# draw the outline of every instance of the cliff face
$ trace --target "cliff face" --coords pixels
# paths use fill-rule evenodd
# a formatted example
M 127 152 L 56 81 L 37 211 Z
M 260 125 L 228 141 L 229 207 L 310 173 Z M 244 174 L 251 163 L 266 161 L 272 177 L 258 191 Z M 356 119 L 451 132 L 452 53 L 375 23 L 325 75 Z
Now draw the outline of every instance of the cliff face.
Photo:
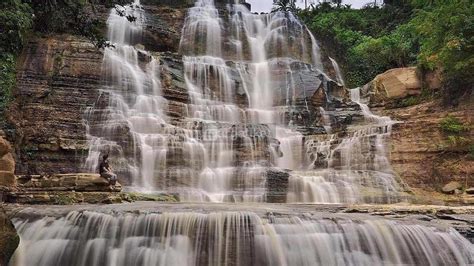
M 443 185 L 451 181 L 458 181 L 466 188 L 474 186 L 474 161 L 468 146 L 457 147 L 442 130 L 440 124 L 446 117 L 451 116 L 456 118 L 472 127 L 474 114 L 473 101 L 464 103 L 454 108 L 442 107 L 438 101 L 428 101 L 414 106 L 399 108 L 384 108 L 382 113 L 401 123 L 394 126 L 391 138 L 391 161 L 394 169 L 412 188 L 419 188 L 431 191 L 435 190 L 439 191 Z M 474 137 L 472 128 L 469 132 L 465 132 L 463 137 L 472 141 Z
M 363 89 L 370 100 L 371 105 L 376 112 L 389 116 L 398 123 L 394 125 L 391 137 L 391 165 L 397 173 L 411 188 L 429 191 L 440 191 L 442 186 L 452 181 L 457 181 L 462 184 L 465 189 L 474 185 L 474 167 L 473 146 L 474 132 L 473 128 L 474 120 L 474 105 L 473 98 L 466 98 L 456 107 L 442 105 L 441 101 L 425 95 L 433 95 L 440 87 L 440 80 L 436 73 L 428 73 L 425 77 L 421 78 L 414 68 L 402 68 L 390 70 L 378 76 Z M 461 133 L 456 134 L 443 131 L 442 124 L 448 117 L 458 120 L 464 128 Z
M 94 116 L 100 117 L 106 114 L 110 99 L 103 89 L 106 78 L 102 70 L 103 50 L 97 49 L 88 39 L 70 35 L 31 36 L 22 54 L 18 65 L 17 86 L 14 100 L 8 112 L 8 117 L 12 127 L 6 133 L 14 148 L 17 174 L 28 175 L 70 173 L 81 172 L 88 153 L 85 118 L 88 108 L 94 107 Z M 371 95 L 372 107 L 378 107 L 378 112 L 390 116 L 395 120 L 402 122 L 394 126 L 391 143 L 393 167 L 402 179 L 412 187 L 430 190 L 437 189 L 449 180 L 467 181 L 472 186 L 473 168 L 472 161 L 458 163 L 466 158 L 466 153 L 451 151 L 447 152 L 445 135 L 440 131 L 439 123 L 449 112 L 466 123 L 472 123 L 473 112 L 472 105 L 464 105 L 452 110 L 444 109 L 434 102 L 399 108 L 393 103 L 404 97 L 420 95 L 422 82 L 418 81 L 414 69 L 392 71 L 389 75 L 377 77 L 364 91 Z M 172 125 L 178 125 L 189 110 L 189 96 L 185 85 L 182 56 L 178 51 L 182 27 L 189 3 L 171 4 L 166 1 L 150 1 L 143 1 L 146 18 L 141 39 L 135 43 L 136 47 L 150 51 L 160 62 L 160 76 L 163 97 L 168 101 L 166 111 Z M 323 75 L 317 75 L 302 62 L 293 62 L 291 68 L 299 77 L 294 83 L 298 89 L 293 96 L 295 107 L 286 119 L 295 121 L 298 130 L 307 136 L 325 134 L 324 122 L 319 107 L 333 111 L 332 124 L 334 132 L 342 132 L 347 124 L 357 123 L 361 116 L 357 106 L 347 104 L 347 92 L 335 82 L 323 83 Z M 287 174 L 269 171 L 269 186 L 276 187 L 272 190 L 284 195 L 286 183 L 288 178 Z M 276 69 L 272 74 L 273 80 L 280 88 L 286 87 L 286 69 Z M 178 166 L 183 163 L 180 154 L 169 153 L 168 167 Z M 285 106 L 288 92 L 282 89 L 274 95 L 277 105 Z M 248 151 L 240 143 L 234 143 L 235 147 L 242 146 L 238 153 L 237 163 L 247 161 Z M 234 79 L 239 88 L 238 104 L 247 102 L 243 88 L 244 81 Z M 149 54 L 139 53 L 139 61 L 145 65 L 149 60 Z M 129 131 L 116 133 L 124 141 L 129 141 Z M 257 156 L 270 157 L 269 152 L 262 148 Z M 95 120 L 89 120 L 90 130 L 94 131 Z M 100 15 L 105 22 L 107 14 Z M 332 75 L 335 70 L 329 69 L 328 73 Z M 120 176 L 127 177 L 125 170 Z M 123 180 L 124 185 L 130 180 Z
M 14 92 L 14 100 L 9 108 L 7 115 L 11 128 L 5 131 L 14 148 L 16 160 L 20 163 L 16 165 L 16 174 L 43 174 L 80 172 L 88 149 L 86 134 L 86 127 L 83 121 L 86 109 L 97 103 L 105 79 L 102 69 L 103 50 L 96 48 L 90 40 L 79 36 L 67 35 L 52 35 L 48 36 L 32 36 L 27 43 L 21 55 L 17 68 L 17 86 Z M 185 5 L 174 8 L 160 5 L 144 7 L 148 15 L 142 42 L 147 50 L 159 52 L 167 51 L 171 53 L 162 58 L 172 69 L 177 57 L 171 54 L 177 51 L 180 38 L 180 33 L 185 13 Z M 168 97 L 180 101 L 186 101 L 187 97 L 183 93 L 184 88 L 171 72 L 163 74 Z M 182 112 L 180 105 L 172 102 L 169 109 L 175 116 Z M 108 15 L 100 13 L 99 17 L 105 20 Z
M 36 37 L 30 40 L 24 50 L 18 70 L 17 81 L 17 87 L 14 93 L 15 99 L 9 110 L 8 117 L 14 128 L 12 139 L 17 159 L 17 173 L 27 174 L 55 172 L 77 172 L 81 157 L 87 150 L 85 130 L 82 120 L 85 108 L 97 99 L 98 92 L 97 88 L 101 86 L 101 53 L 87 40 L 72 36 L 56 36 L 52 37 Z

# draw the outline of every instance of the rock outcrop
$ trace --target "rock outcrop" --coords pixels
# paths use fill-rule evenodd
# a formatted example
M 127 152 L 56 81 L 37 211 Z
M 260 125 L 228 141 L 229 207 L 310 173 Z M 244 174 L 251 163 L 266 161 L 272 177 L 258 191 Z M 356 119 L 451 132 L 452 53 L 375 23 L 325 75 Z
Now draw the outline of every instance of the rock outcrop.
M 97 174 L 79 173 L 75 174 L 59 174 L 47 176 L 35 175 L 37 176 L 18 176 L 18 188 L 33 191 L 74 191 L 81 192 L 96 191 L 94 192 L 103 191 L 108 191 L 112 192 L 117 191 L 121 191 L 121 186 L 118 182 L 114 187 L 111 187 L 106 179 Z
M 451 181 L 457 181 L 468 186 L 474 186 L 474 162 L 470 154 L 469 145 L 456 148 L 450 140 L 448 135 L 443 132 L 440 125 L 444 118 L 449 115 L 455 117 L 464 123 L 471 125 L 471 131 L 463 133 L 465 139 L 474 139 L 474 132 L 472 128 L 474 110 L 472 103 L 467 102 L 454 108 L 445 108 L 435 101 L 429 101 L 417 105 L 401 108 L 393 108 L 387 107 L 379 108 L 379 112 L 389 116 L 398 123 L 394 125 L 391 137 L 391 162 L 392 166 L 399 176 L 413 188 L 420 188 L 432 191 L 441 191 L 442 186 Z
M 434 72 L 430 72 L 423 75 L 418 71 L 416 67 L 407 67 L 403 68 L 399 68 L 391 69 L 383 73 L 378 75 L 370 82 L 364 86 L 362 90 L 366 92 L 370 97 L 370 102 L 374 105 L 382 105 L 411 96 L 416 96 L 421 94 L 424 87 L 425 88 L 431 90 L 435 90 L 440 88 L 440 80 L 439 73 Z
M 12 223 L 5 213 L 2 207 L 0 207 L 0 265 L 7 265 L 11 257 L 18 246 L 19 245 L 20 239 Z
M 12 148 L 9 142 L 5 139 L 2 131 L 0 131 L 0 186 L 4 186 L 9 187 L 15 185 L 15 178 L 14 174 L 15 168 L 15 161 L 12 152 Z
M 32 36 L 28 41 L 18 61 L 17 78 L 17 86 L 14 92 L 14 99 L 6 114 L 10 125 L 5 131 L 8 139 L 12 144 L 16 161 L 16 173 L 22 175 L 44 175 L 60 173 L 73 173 L 82 172 L 85 159 L 88 152 L 85 119 L 87 109 L 95 105 L 105 104 L 109 97 L 101 89 L 106 84 L 102 70 L 103 50 L 99 49 L 89 40 L 83 37 L 71 35 L 51 35 L 49 36 Z M 191 1 L 174 5 L 173 1 L 151 0 L 145 3 L 144 9 L 148 15 L 144 29 L 142 42 L 148 51 L 159 52 L 168 51 L 177 52 L 184 16 Z M 169 81 L 163 88 L 172 100 L 169 105 L 171 116 L 180 116 L 185 110 L 182 102 L 187 102 L 187 95 L 183 95 L 183 85 L 182 70 L 173 71 L 176 55 L 168 52 L 162 61 L 164 69 L 169 67 L 172 71 L 164 71 L 162 79 Z M 98 16 L 104 23 L 107 17 L 108 8 L 100 8 Z M 168 4 L 173 4 L 171 9 Z M 0 173 L 1 178 L 5 174 Z
M 450 194 L 459 194 L 461 191 L 462 187 L 463 187 L 461 183 L 454 181 L 452 181 L 442 187 L 442 192 Z
M 18 174 L 38 174 L 79 172 L 83 155 L 87 153 L 86 129 L 82 121 L 85 109 L 96 101 L 99 94 L 98 88 L 102 85 L 101 68 L 102 53 L 98 50 L 86 39 L 73 36 L 56 36 L 44 38 L 39 37 L 30 39 L 21 57 L 17 77 L 17 87 L 14 92 L 14 100 L 7 115 L 13 128 L 7 134 L 14 145 L 16 157 L 18 163 L 16 169 Z

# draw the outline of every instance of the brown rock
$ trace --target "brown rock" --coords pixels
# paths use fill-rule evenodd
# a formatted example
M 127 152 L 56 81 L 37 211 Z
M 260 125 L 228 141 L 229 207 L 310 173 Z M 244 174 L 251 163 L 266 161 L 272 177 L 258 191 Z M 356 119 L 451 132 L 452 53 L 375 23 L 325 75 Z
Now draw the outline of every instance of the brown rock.
M 18 246 L 20 240 L 15 228 L 10 220 L 6 215 L 2 209 L 0 209 L 0 265 L 7 265 L 11 257 Z
M 18 176 L 19 187 L 26 190 L 33 191 L 75 191 L 80 192 L 103 191 L 121 191 L 121 186 L 118 182 L 114 188 L 109 187 L 109 182 L 98 174 L 82 173 L 76 173 L 72 174 L 61 174 L 42 176 Z
M 11 186 L 15 184 L 15 176 L 13 172 L 7 171 L 0 171 L 0 186 Z
M 474 187 L 469 187 L 471 188 L 468 188 L 464 191 L 468 194 L 474 194 Z
M 2 137 L 0 137 L 0 157 L 4 156 L 6 154 L 11 152 L 12 150 L 12 149 L 9 142 L 5 139 Z
M 443 185 L 442 192 L 449 194 L 459 194 L 455 191 L 458 190 L 462 189 L 462 184 L 458 183 L 460 182 L 453 181 L 451 182 L 450 182 L 444 186 Z
M 474 187 L 474 161 L 467 159 L 469 153 L 468 145 L 458 147 L 454 150 L 445 134 L 440 129 L 440 124 L 447 115 L 454 116 L 465 124 L 471 124 L 474 111 L 472 103 L 462 101 L 458 106 L 448 108 L 437 101 L 431 101 L 412 106 L 392 109 L 389 105 L 384 106 L 382 111 L 371 108 L 374 112 L 386 115 L 399 122 L 393 126 L 390 138 L 390 162 L 395 172 L 411 187 L 433 192 L 436 188 L 440 188 L 452 180 L 463 184 L 467 183 L 466 187 Z M 464 133 L 462 137 L 466 139 L 474 139 L 474 129 Z
M 381 94 L 388 99 L 403 98 L 410 95 L 416 95 L 421 93 L 422 84 L 416 72 L 416 67 L 409 67 L 405 68 L 398 68 L 389 70 L 382 74 L 376 76 L 374 80 L 375 94 Z
M 15 162 L 12 154 L 11 153 L 7 153 L 9 154 L 6 154 L 2 157 L 0 157 L 0 171 L 5 171 L 9 172 L 14 173 L 15 169 Z

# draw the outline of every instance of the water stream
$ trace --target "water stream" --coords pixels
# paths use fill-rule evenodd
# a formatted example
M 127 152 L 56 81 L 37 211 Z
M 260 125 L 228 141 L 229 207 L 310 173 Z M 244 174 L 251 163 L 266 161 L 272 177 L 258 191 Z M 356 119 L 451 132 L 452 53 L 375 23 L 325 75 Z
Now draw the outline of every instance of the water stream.
M 238 207 L 230 205 L 187 206 L 173 205 L 163 205 L 157 208 L 155 204 L 138 203 L 125 206 L 95 207 L 60 207 L 36 209 L 26 208 L 17 213 L 13 220 L 22 238 L 11 265 L 32 265 L 43 266 L 66 265 L 96 266 L 103 265 L 180 265 L 395 265 L 469 265 L 474 263 L 474 245 L 453 229 L 441 223 L 425 222 L 408 217 L 388 219 L 362 214 L 332 214 L 305 207 L 276 205 L 272 206 L 272 212 L 267 212 L 265 208 L 249 205 Z
M 189 101 L 183 104 L 185 112 L 177 119 L 168 116 L 170 100 L 166 100 L 161 79 L 166 68 L 160 54 L 147 51 L 140 44 L 147 16 L 139 0 L 120 8 L 121 15 L 113 8 L 107 21 L 110 47 L 105 48 L 103 62 L 105 84 L 96 103 L 85 114 L 90 151 L 84 165 L 85 171 L 96 172 L 100 155 L 110 153 L 113 167 L 128 190 L 150 193 L 174 193 L 185 204 L 141 203 L 100 206 L 9 207 L 22 241 L 9 265 L 17 266 L 182 265 L 474 265 L 474 246 L 448 223 L 425 215 L 393 215 L 384 217 L 366 214 L 342 213 L 337 204 L 360 203 L 392 203 L 401 201 L 403 188 L 390 166 L 387 147 L 394 120 L 372 114 L 359 89 L 347 90 L 337 62 L 321 53 L 317 40 L 303 23 L 290 13 L 253 14 L 243 5 L 236 3 L 216 6 L 213 0 L 197 0 L 186 16 L 179 45 L 184 83 Z M 325 72 L 327 67 L 332 68 L 333 77 Z M 137 18 L 129 22 L 127 16 Z M 312 203 L 307 205 L 287 203 Z
M 367 107 L 354 98 L 366 120 L 354 129 L 349 129 L 346 136 L 332 133 L 332 124 L 337 111 L 325 111 L 334 109 L 331 80 L 325 72 L 318 43 L 307 27 L 290 13 L 280 12 L 258 15 L 250 13 L 244 5 L 231 4 L 219 11 L 212 0 L 199 0 L 189 10 L 184 23 L 180 44 L 185 82 L 189 99 L 184 116 L 177 122 L 167 118 L 168 102 L 162 95 L 160 73 L 163 69 L 159 56 L 144 50 L 139 44 L 145 17 L 138 0 L 121 11 L 137 18 L 132 23 L 112 9 L 108 21 L 108 37 L 114 47 L 105 48 L 103 68 L 107 83 L 96 106 L 108 101 L 105 108 L 91 107 L 86 115 L 90 148 L 84 169 L 95 172 L 101 154 L 110 153 L 119 176 L 128 177 L 128 189 L 149 192 L 177 193 L 182 201 L 243 202 L 265 202 L 270 191 L 268 177 L 269 168 L 289 172 L 286 201 L 324 203 L 385 202 L 399 201 L 399 187 L 390 168 L 385 149 L 386 139 L 390 132 L 390 121 L 371 114 Z M 301 129 L 314 114 L 321 117 L 321 127 L 329 134 L 307 135 Z M 313 110 L 311 95 L 318 86 L 324 91 L 326 102 Z M 328 57 L 336 73 L 336 83 L 344 84 L 337 62 Z M 312 83 L 304 82 L 305 74 L 313 79 Z

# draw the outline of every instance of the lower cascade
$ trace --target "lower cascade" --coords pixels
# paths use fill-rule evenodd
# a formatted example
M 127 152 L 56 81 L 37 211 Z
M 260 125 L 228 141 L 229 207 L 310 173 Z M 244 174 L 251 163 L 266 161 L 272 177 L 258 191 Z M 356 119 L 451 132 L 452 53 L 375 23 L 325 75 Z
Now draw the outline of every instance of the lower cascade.
M 417 222 L 409 219 L 386 219 L 359 214 L 304 213 L 299 215 L 292 210 L 293 214 L 264 213 L 238 210 L 216 211 L 209 207 L 197 206 L 201 211 L 187 212 L 186 208 L 168 207 L 165 212 L 141 211 L 121 211 L 120 207 L 100 210 L 95 208 L 76 210 L 64 213 L 59 209 L 32 210 L 28 208 L 19 212 L 13 220 L 21 238 L 21 243 L 12 260 L 10 265 L 42 265 L 46 266 L 61 265 L 256 265 L 471 265 L 474 261 L 474 245 L 453 229 L 434 224 Z M 131 206 L 136 209 L 146 208 L 146 206 Z M 245 208 L 252 210 L 251 205 Z

